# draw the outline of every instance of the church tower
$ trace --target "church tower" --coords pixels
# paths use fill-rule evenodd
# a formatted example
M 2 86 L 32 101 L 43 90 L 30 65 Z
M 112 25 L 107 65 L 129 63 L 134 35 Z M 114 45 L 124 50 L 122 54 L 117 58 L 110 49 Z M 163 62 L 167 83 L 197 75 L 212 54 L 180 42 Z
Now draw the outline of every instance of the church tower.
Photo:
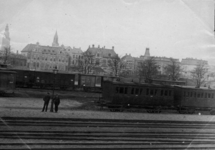
M 2 39 L 1 51 L 2 50 L 6 49 L 4 48 L 9 48 L 10 46 L 10 41 L 9 32 L 9 28 L 7 24 L 6 26 L 3 38 Z
M 57 31 L 56 31 L 53 41 L 52 46 L 54 47 L 58 47 L 59 46 L 58 39 Z
M 148 57 L 146 58 L 150 57 L 150 55 L 149 48 L 146 48 L 144 57 Z

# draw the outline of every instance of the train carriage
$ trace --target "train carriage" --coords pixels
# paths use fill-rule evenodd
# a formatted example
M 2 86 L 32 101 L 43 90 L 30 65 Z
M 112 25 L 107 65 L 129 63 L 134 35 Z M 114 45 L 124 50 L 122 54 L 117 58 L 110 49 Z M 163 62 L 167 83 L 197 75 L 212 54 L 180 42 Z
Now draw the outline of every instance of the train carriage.
M 74 89 L 75 75 L 76 74 L 61 73 L 55 74 L 52 72 L 47 72 L 28 70 L 11 70 L 17 72 L 17 82 L 16 86 L 19 87 L 24 88 L 22 87 L 31 88 L 35 88 L 50 89 L 54 87 L 58 89 L 64 89 L 62 90 L 69 89 Z
M 175 102 L 175 105 L 178 109 L 180 114 L 181 113 L 194 113 L 196 109 L 197 110 L 209 110 L 212 115 L 215 115 L 215 90 L 213 89 L 204 88 L 204 87 L 199 88 L 180 86 L 175 86 L 175 94 L 174 98 Z
M 153 112 L 159 112 L 163 109 L 169 109 L 174 107 L 174 90 L 172 86 L 167 86 L 151 84 L 138 84 L 132 83 L 112 82 L 108 81 L 103 83 L 103 89 L 102 96 L 103 94 L 103 99 L 106 103 L 106 105 L 111 109 L 109 110 L 113 109 L 117 110 L 118 108 L 123 109 L 128 107 L 139 108 L 144 108 L 148 110 L 146 111 Z

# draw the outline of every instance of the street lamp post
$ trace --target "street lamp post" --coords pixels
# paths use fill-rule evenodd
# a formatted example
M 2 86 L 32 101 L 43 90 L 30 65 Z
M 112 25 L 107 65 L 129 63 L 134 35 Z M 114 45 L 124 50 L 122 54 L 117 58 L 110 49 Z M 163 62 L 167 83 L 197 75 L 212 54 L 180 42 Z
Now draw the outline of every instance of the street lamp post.
M 51 107 L 50 112 L 53 112 L 53 105 L 54 101 L 53 103 L 55 89 L 55 85 L 56 75 L 58 72 L 56 65 L 55 68 L 53 70 L 53 78 L 54 76 L 53 87 L 52 94 Z

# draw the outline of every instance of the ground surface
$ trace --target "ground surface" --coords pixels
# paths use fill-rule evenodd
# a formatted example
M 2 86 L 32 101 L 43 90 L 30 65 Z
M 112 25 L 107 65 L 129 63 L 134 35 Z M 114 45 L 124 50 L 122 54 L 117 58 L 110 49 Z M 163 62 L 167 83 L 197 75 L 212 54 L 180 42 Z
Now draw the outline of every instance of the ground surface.
M 143 111 L 137 112 L 131 112 L 127 111 L 123 112 L 111 112 L 107 109 L 100 110 L 100 107 L 95 106 L 95 103 L 101 95 L 100 93 L 94 93 L 76 92 L 72 91 L 68 92 L 57 91 L 55 92 L 61 96 L 61 102 L 59 108 L 59 113 L 51 113 L 50 111 L 46 112 L 41 112 L 43 106 L 43 102 L 42 97 L 49 91 L 41 90 L 18 89 L 15 94 L 16 97 L 4 97 L 0 98 L 0 117 L 10 116 L 21 117 L 43 117 L 66 118 L 84 118 L 117 119 L 134 119 L 139 120 L 137 119 L 146 120 L 170 120 L 193 121 L 215 121 L 215 117 L 208 114 L 208 112 L 201 112 L 200 116 L 198 111 L 197 113 L 192 115 L 183 115 L 173 111 L 165 112 L 161 114 L 150 114 Z M 49 108 L 50 110 L 50 103 Z

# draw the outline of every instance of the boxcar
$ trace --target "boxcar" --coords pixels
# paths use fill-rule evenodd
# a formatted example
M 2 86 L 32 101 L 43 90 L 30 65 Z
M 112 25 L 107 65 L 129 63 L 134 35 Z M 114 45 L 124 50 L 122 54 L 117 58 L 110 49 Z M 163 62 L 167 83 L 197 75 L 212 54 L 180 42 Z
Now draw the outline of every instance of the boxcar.
M 1 69 L 0 72 L 0 94 L 9 93 L 14 93 L 16 80 L 16 72 L 4 70 Z
M 78 84 L 78 87 L 83 89 L 85 91 L 98 92 L 102 92 L 103 86 L 103 82 L 106 81 L 112 81 L 116 78 L 115 77 L 107 76 L 95 75 L 91 75 L 80 74 L 76 75 L 75 79 L 75 83 L 76 87 Z
M 201 88 L 188 87 L 182 86 L 175 86 L 175 97 L 174 95 L 175 103 L 175 107 L 176 105 L 180 113 L 194 113 L 195 110 L 209 110 L 212 115 L 215 115 L 215 90 L 201 87 Z
M 74 87 L 75 78 L 75 74 L 60 73 L 54 74 L 51 72 L 38 71 L 26 70 L 13 70 L 13 71 L 17 72 L 17 82 L 16 86 L 19 87 L 24 88 L 22 87 L 33 88 L 39 88 L 48 89 L 53 88 L 53 86 L 58 89 L 73 89 Z
M 144 108 L 148 110 L 146 111 L 153 112 L 159 112 L 163 109 L 169 109 L 174 108 L 174 88 L 171 86 L 167 86 L 151 84 L 143 84 L 127 83 L 107 81 L 103 83 L 103 90 L 102 94 L 104 102 L 106 103 L 107 107 L 109 107 L 111 111 L 115 110 L 122 110 L 129 107 L 136 108 Z

